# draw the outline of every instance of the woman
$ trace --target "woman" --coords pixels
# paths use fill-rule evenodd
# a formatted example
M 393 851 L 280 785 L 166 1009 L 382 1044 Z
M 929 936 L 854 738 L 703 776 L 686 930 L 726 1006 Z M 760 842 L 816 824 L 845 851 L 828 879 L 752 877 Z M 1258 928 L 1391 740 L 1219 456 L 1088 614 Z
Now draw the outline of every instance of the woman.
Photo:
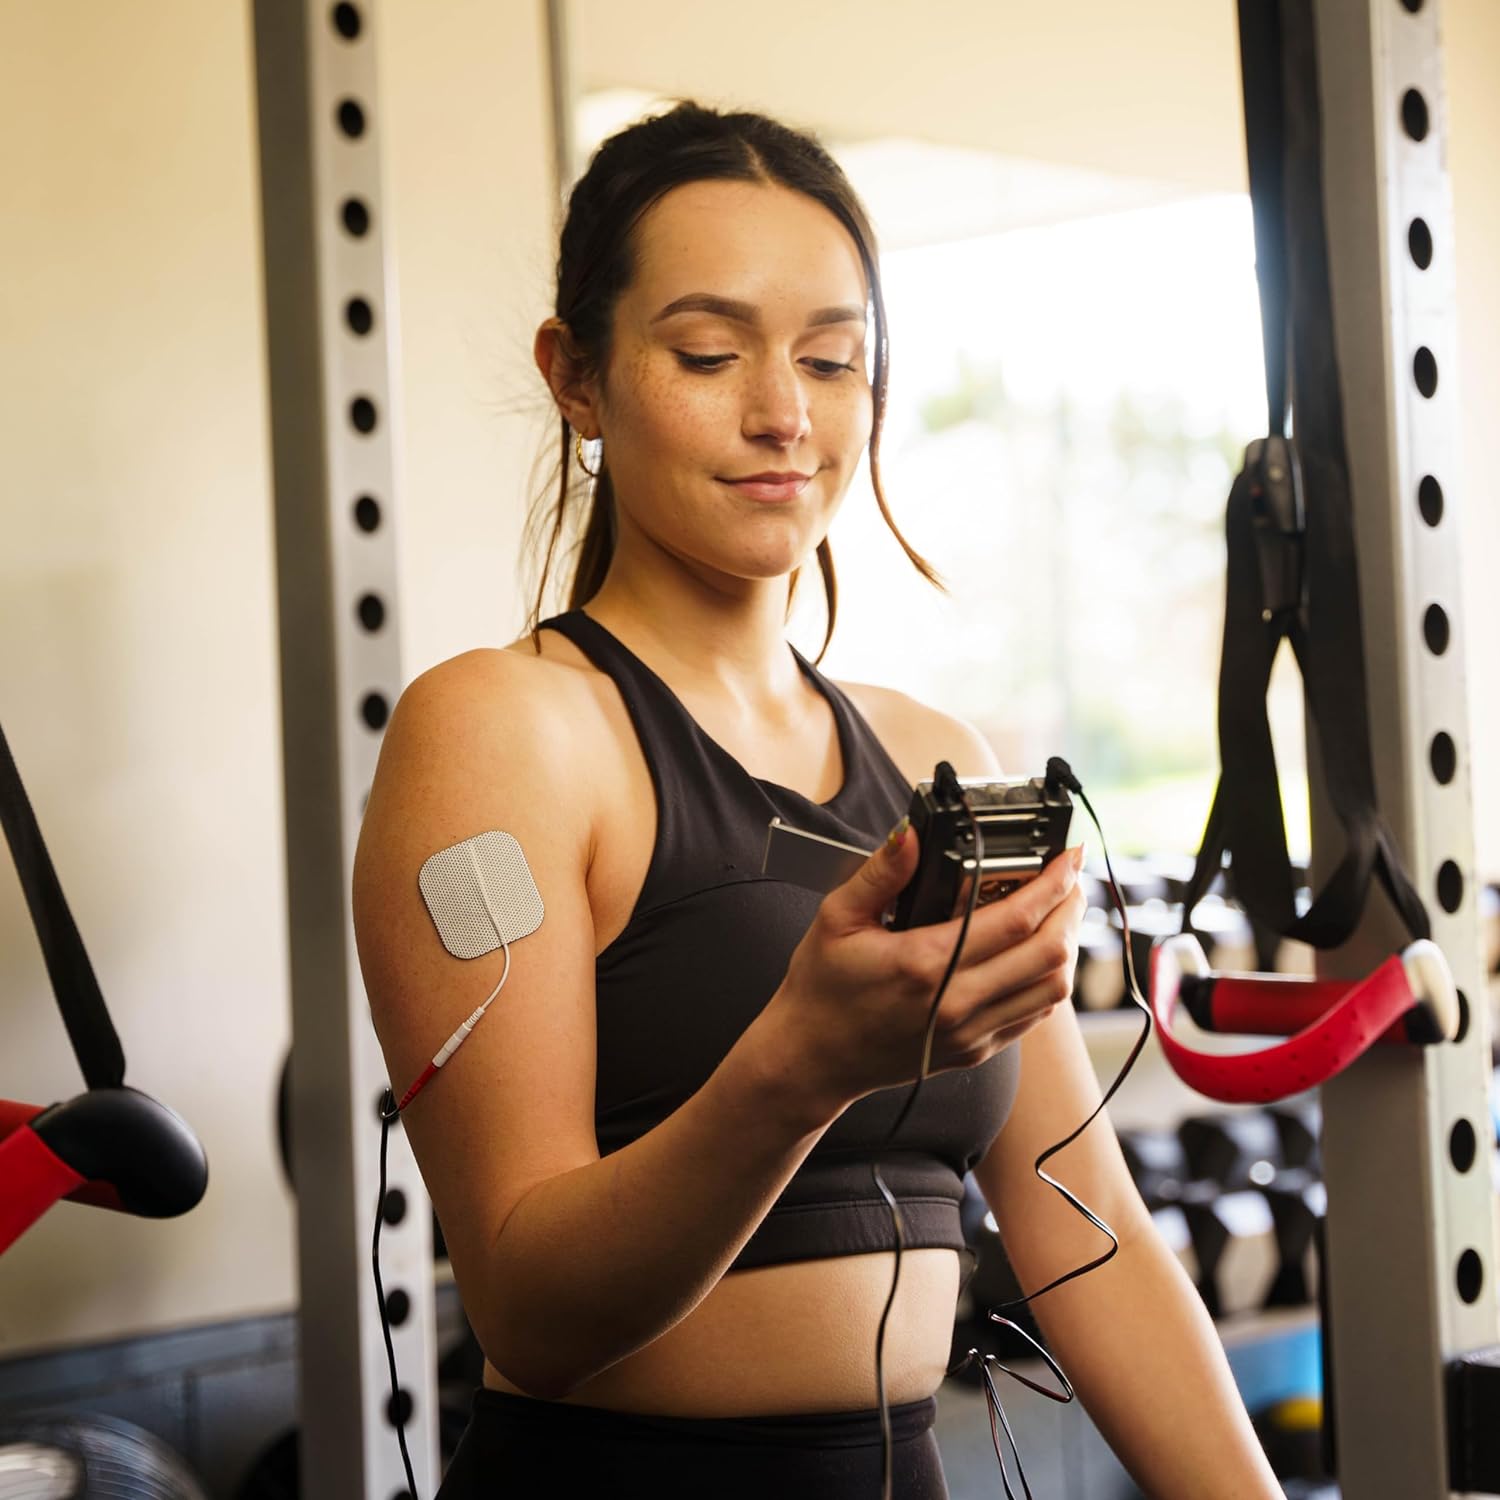
M 1083 903 L 1073 851 L 1007 899 L 978 910 L 942 1005 L 928 1081 L 894 1145 L 881 1148 L 918 1065 L 926 1013 L 953 945 L 957 922 L 891 933 L 880 916 L 916 868 L 916 838 L 900 821 L 912 784 L 948 758 L 961 775 L 999 774 L 988 744 L 964 723 L 887 689 L 830 682 L 788 647 L 784 627 L 796 571 L 816 554 L 834 619 L 827 528 L 865 451 L 875 478 L 885 381 L 883 310 L 872 234 L 846 179 L 816 143 L 767 119 L 684 106 L 607 141 L 574 191 L 561 241 L 556 314 L 537 332 L 535 357 L 562 417 L 562 451 L 596 477 L 568 611 L 504 650 L 473 650 L 411 684 L 390 721 L 355 860 L 355 911 L 361 962 L 389 1074 L 399 1092 L 501 974 L 504 955 L 461 963 L 446 953 L 416 892 L 427 856 L 492 828 L 516 837 L 545 903 L 541 926 L 514 944 L 504 993 L 404 1117 L 487 1368 L 443 1496 L 613 1494 L 878 1497 L 882 1462 L 873 1346 L 894 1270 L 890 1217 L 870 1178 L 875 1157 L 902 1208 L 908 1245 L 883 1347 L 897 1497 L 946 1495 L 931 1426 L 959 1289 L 958 1197 L 964 1169 L 975 1171 L 1023 1284 L 1033 1288 L 1101 1253 L 1098 1233 L 1033 1175 L 1035 1157 L 1086 1118 L 1099 1098 L 1069 998 Z M 1151 1226 L 1103 1117 L 1056 1167 L 1122 1242 L 1109 1265 L 1040 1299 L 1036 1315 L 1093 1417 L 1148 1494 L 1167 1497 L 1278 1496 L 1200 1301 Z M 766 824 L 773 817 L 879 851 L 826 900 L 758 874 Z

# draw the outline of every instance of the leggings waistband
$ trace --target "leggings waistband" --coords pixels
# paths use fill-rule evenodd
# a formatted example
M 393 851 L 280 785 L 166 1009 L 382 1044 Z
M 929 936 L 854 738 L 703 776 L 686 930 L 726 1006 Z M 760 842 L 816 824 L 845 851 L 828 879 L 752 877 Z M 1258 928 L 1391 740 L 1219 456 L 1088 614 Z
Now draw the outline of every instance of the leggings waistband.
M 801 1413 L 712 1418 L 693 1418 L 626 1412 L 578 1404 L 542 1400 L 480 1386 L 475 1393 L 473 1407 L 475 1419 L 514 1420 L 538 1432 L 561 1436 L 586 1434 L 603 1438 L 627 1438 L 633 1435 L 660 1438 L 674 1435 L 700 1442 L 823 1449 L 877 1446 L 882 1442 L 878 1408 L 830 1413 Z M 894 1445 L 922 1436 L 934 1426 L 937 1404 L 935 1397 L 888 1406 Z

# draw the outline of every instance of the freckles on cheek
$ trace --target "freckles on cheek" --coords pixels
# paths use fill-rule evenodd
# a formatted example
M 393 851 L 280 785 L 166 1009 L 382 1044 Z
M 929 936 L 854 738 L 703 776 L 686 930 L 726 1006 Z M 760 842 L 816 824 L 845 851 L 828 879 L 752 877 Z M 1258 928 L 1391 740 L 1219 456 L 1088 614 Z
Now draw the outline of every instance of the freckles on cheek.
M 721 435 L 725 416 L 722 397 L 709 381 L 687 377 L 677 368 L 665 369 L 658 360 L 643 358 L 634 362 L 626 373 L 626 394 L 616 406 L 634 441 L 644 448 L 673 451 L 686 456 L 712 446 L 716 434 Z

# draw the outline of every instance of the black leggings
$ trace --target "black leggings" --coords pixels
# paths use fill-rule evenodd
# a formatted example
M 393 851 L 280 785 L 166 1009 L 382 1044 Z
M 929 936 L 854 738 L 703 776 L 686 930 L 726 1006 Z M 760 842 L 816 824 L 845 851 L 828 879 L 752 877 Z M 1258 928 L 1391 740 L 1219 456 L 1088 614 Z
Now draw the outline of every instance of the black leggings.
M 475 1395 L 471 1416 L 436 1500 L 522 1500 L 531 1497 L 675 1500 L 880 1500 L 882 1456 L 878 1411 L 704 1419 L 640 1415 L 541 1400 L 480 1388 Z M 893 1445 L 893 1496 L 898 1500 L 947 1500 L 948 1494 L 933 1428 L 937 1400 L 932 1398 L 890 1407 Z

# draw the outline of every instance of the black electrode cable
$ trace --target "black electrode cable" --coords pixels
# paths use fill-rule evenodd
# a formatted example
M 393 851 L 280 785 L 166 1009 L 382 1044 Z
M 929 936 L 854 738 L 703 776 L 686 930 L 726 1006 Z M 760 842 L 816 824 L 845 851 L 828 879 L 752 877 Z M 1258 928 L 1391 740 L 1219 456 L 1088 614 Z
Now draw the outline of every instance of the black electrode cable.
M 1112 1230 L 1063 1185 L 1042 1169 L 1046 1162 L 1078 1138 L 1108 1105 L 1133 1067 L 1151 1034 L 1152 1019 L 1149 1007 L 1141 995 L 1133 961 L 1132 941 L 1125 904 L 1116 881 L 1101 824 L 1079 781 L 1065 760 L 1052 756 L 1047 765 L 1047 778 L 1058 782 L 1080 799 L 1099 833 L 1111 896 L 1123 927 L 1123 967 L 1130 997 L 1141 1011 L 1145 1023 L 1124 1064 L 1094 1110 L 1078 1128 L 1039 1156 L 1033 1168 L 1037 1176 L 1058 1192 L 1111 1241 L 1106 1253 L 1050 1282 L 1033 1293 L 1001 1304 L 1001 1309 L 988 1312 L 989 1320 L 1015 1332 L 1034 1348 L 1060 1382 L 1061 1392 L 1050 1390 L 1001 1362 L 999 1358 L 973 1349 L 947 1374 L 954 1375 L 975 1361 L 979 1361 L 990 1408 L 991 1431 L 1007 1500 L 1015 1500 L 995 1424 L 997 1415 L 1015 1456 L 1025 1500 L 1032 1500 L 1018 1448 L 1003 1410 L 991 1371 L 993 1365 L 1032 1390 L 1062 1405 L 1074 1399 L 1073 1388 L 1050 1353 L 1001 1312 L 1024 1306 L 1060 1286 L 1104 1265 L 1118 1253 L 1119 1243 Z
M 388 1088 L 382 1098 L 380 1107 L 381 1139 L 379 1158 L 379 1190 L 372 1248 L 372 1261 L 377 1297 L 390 1373 L 392 1391 L 390 1417 L 396 1427 L 409 1495 L 416 1500 L 417 1490 L 405 1435 L 407 1407 L 401 1398 L 386 1300 L 380 1271 L 379 1250 L 381 1229 L 384 1218 L 387 1176 L 387 1143 L 392 1122 L 400 1117 L 393 1092 Z
M 983 835 L 952 767 L 945 761 L 936 769 L 934 785 L 962 802 L 975 840 L 974 871 L 960 928 L 950 957 L 930 1005 L 925 1029 L 919 1072 L 902 1107 L 879 1149 L 887 1148 L 909 1116 L 928 1072 L 939 1007 L 960 959 L 978 897 L 983 856 Z M 882 1442 L 882 1500 L 892 1500 L 891 1490 L 893 1469 L 892 1436 L 883 1369 L 883 1351 L 887 1322 L 898 1290 L 904 1241 L 904 1231 L 898 1203 L 880 1175 L 878 1160 L 872 1160 L 872 1173 L 876 1187 L 884 1199 L 891 1215 L 894 1245 L 893 1281 L 878 1326 L 876 1346 L 876 1370 L 879 1418 Z

